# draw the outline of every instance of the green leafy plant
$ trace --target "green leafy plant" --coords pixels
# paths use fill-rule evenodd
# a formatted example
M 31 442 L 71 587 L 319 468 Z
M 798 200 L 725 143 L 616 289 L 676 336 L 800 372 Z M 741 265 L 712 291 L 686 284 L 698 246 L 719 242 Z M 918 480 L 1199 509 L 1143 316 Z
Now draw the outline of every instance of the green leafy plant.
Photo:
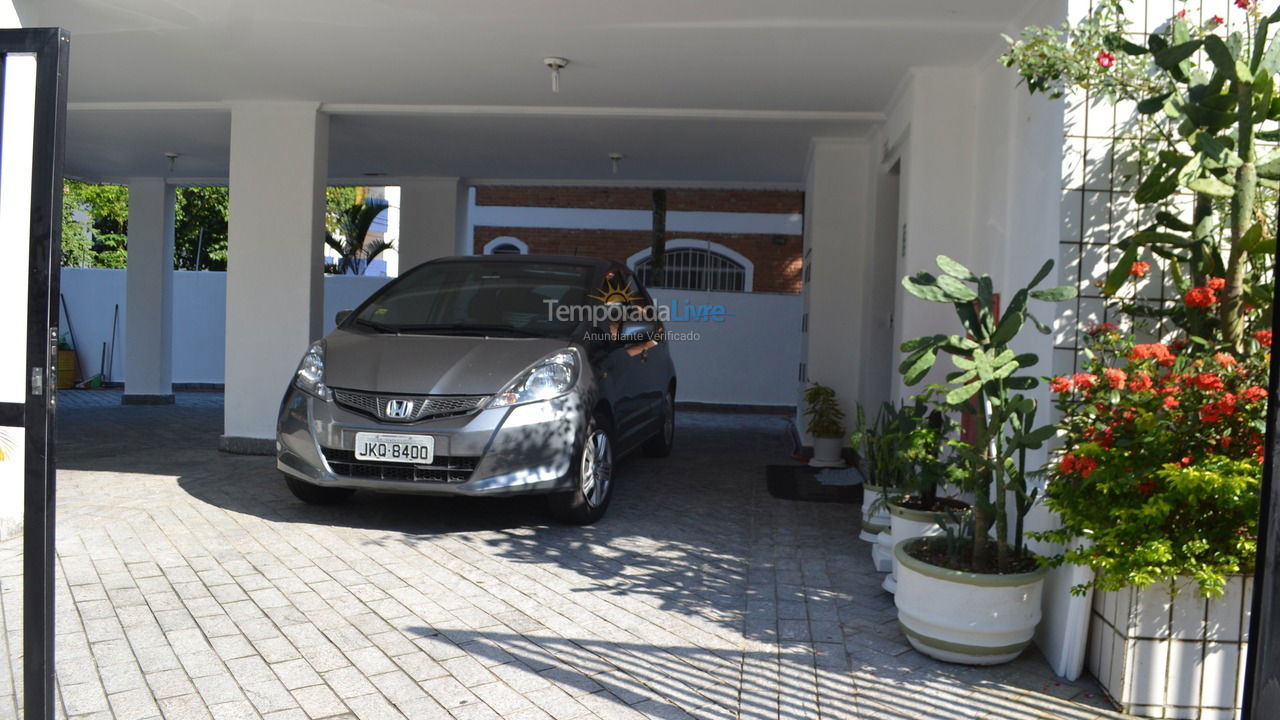
M 1280 10 L 1265 16 L 1255 3 L 1248 3 L 1244 30 L 1230 32 L 1219 17 L 1193 24 L 1180 13 L 1149 35 L 1144 46 L 1127 39 L 1131 31 L 1119 0 L 1104 0 L 1083 22 L 1060 29 L 1027 28 L 1001 59 L 1019 72 L 1030 91 L 1060 96 L 1073 89 L 1136 103 L 1137 125 L 1120 144 L 1128 144 L 1144 169 L 1134 195 L 1138 204 L 1152 206 L 1154 221 L 1120 243 L 1122 253 L 1104 283 L 1104 293 L 1115 298 L 1132 275 L 1146 275 L 1145 253 L 1164 259 L 1185 303 L 1160 306 L 1134 301 L 1118 303 L 1120 310 L 1139 317 L 1157 317 L 1237 351 L 1243 350 L 1250 327 L 1270 323 L 1270 269 L 1276 246 L 1266 215 L 1271 206 L 1262 193 L 1280 189 L 1280 149 L 1259 157 L 1259 143 L 1280 141 L 1280 97 L 1274 76 L 1280 68 L 1280 43 L 1270 37 L 1271 26 L 1280 20 Z M 1180 192 L 1194 195 L 1190 218 L 1180 215 L 1172 202 Z
M 1097 572 L 1091 584 L 1108 591 L 1186 576 L 1195 579 L 1203 596 L 1220 596 L 1229 574 L 1250 572 L 1255 554 L 1271 334 L 1262 330 L 1248 340 L 1246 353 L 1195 352 L 1196 344 L 1180 354 L 1161 344 L 1134 344 L 1132 337 L 1111 329 L 1090 337 L 1082 373 L 1051 380 L 1063 418 L 1064 444 L 1051 468 L 1046 502 L 1063 520 L 1062 528 L 1038 536 L 1061 544 L 1082 536 L 1091 542 L 1051 557 L 1051 564 L 1066 562 L 1093 567 Z
M 883 488 L 900 489 L 906 484 L 910 469 L 901 448 L 904 437 L 913 425 L 914 419 L 903 405 L 885 402 L 878 408 L 874 421 L 869 422 L 864 408 L 858 404 L 855 414 L 855 427 L 850 436 L 850 442 L 861 462 L 860 467 L 869 484 Z
M 805 391 L 804 396 L 806 402 L 807 432 L 814 437 L 824 438 L 841 437 L 844 433 L 843 421 L 845 416 L 838 403 L 835 389 L 813 382 Z
M 1039 290 L 1035 289 L 1049 274 L 1054 264 L 1048 260 L 1027 286 L 1015 292 L 1002 315 L 998 312 L 992 278 L 978 275 L 946 256 L 938 256 L 939 277 L 923 271 L 902 280 L 907 291 L 925 301 L 952 304 L 965 334 L 927 336 L 908 341 L 901 346 L 908 355 L 899 368 L 909 386 L 917 384 L 932 370 L 940 353 L 949 355 L 955 368 L 938 387 L 947 404 L 972 416 L 972 437 L 951 443 L 955 462 L 963 469 L 957 476 L 975 495 L 972 545 L 967 560 L 972 571 L 1009 573 L 1024 556 L 1022 521 L 1035 499 L 1035 492 L 1028 489 L 1027 451 L 1040 448 L 1055 432 L 1053 425 L 1036 425 L 1036 401 L 1022 393 L 1038 386 L 1039 378 L 1022 372 L 1038 363 L 1037 355 L 1017 353 L 1009 347 L 1029 320 L 1044 334 L 1050 330 L 1028 311 L 1029 300 L 1056 302 L 1075 297 L 1076 289 L 1068 286 Z M 1010 533 L 1007 495 L 1015 496 L 1015 524 Z M 989 532 L 995 527 L 994 552 Z
M 388 204 L 384 199 L 366 197 L 336 211 L 332 220 L 332 228 L 326 230 L 325 242 L 340 255 L 336 270 L 341 274 L 364 274 L 370 264 L 379 254 L 393 247 L 393 243 L 382 240 L 372 240 L 367 237 L 371 226 L 380 213 L 387 209 Z
M 947 440 L 955 434 L 956 424 L 939 408 L 933 405 L 934 392 L 927 392 L 900 403 L 883 403 L 877 413 L 874 423 L 868 423 L 864 409 L 858 405 L 855 430 L 851 435 L 851 443 L 862 460 L 862 469 L 870 484 L 887 489 L 871 508 L 876 512 L 891 501 L 931 510 L 938 503 L 938 487 L 950 482 L 954 468 L 943 456 Z

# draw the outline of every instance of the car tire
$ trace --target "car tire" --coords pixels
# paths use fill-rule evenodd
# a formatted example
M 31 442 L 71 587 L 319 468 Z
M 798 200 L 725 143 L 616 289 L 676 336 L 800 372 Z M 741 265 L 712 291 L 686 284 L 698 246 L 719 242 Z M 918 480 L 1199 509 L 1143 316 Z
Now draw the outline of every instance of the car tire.
M 675 413 L 674 394 L 669 391 L 665 396 L 663 402 L 663 410 L 662 429 L 643 444 L 641 449 L 644 454 L 651 457 L 667 457 L 672 451 L 674 439 Z
M 574 481 L 574 489 L 548 495 L 549 510 L 556 519 L 567 524 L 584 525 L 594 523 L 603 517 L 611 500 L 613 488 L 614 445 L 611 427 L 606 417 L 600 413 L 594 413 L 590 420 L 584 442 L 578 452 L 571 475 Z
M 300 480 L 289 475 L 285 475 L 286 484 L 295 497 L 309 504 L 318 505 L 327 505 L 340 503 L 349 499 L 355 490 L 347 488 L 324 487 Z

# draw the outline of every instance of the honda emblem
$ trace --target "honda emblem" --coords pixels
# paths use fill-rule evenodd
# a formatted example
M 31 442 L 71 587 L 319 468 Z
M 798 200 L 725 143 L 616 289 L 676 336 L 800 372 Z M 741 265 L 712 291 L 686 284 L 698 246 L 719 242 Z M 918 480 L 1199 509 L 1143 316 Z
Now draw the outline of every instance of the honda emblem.
M 401 399 L 394 399 L 387 402 L 384 411 L 385 416 L 392 419 L 404 419 L 410 417 L 413 409 L 413 401 Z

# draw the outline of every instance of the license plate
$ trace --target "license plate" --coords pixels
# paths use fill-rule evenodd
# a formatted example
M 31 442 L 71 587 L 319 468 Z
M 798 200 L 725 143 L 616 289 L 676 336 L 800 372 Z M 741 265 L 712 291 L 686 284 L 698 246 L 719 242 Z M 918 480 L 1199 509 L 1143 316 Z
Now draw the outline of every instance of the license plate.
M 414 435 L 367 433 L 356 433 L 355 444 L 355 456 L 357 460 L 369 460 L 381 462 L 390 462 L 420 464 L 429 464 L 433 462 L 435 438 L 429 435 Z

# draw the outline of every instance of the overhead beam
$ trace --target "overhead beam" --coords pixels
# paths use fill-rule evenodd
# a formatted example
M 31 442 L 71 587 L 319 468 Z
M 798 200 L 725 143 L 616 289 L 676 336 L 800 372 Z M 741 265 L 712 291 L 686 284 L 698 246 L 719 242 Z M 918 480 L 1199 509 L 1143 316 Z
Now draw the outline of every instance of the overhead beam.
M 319 110 L 328 114 L 363 115 L 475 116 L 480 117 L 613 117 L 635 119 L 691 119 L 784 122 L 788 121 L 870 123 L 882 122 L 886 116 L 882 111 L 763 110 L 759 109 L 579 106 L 410 104 L 322 103 Z M 230 112 L 231 102 L 78 102 L 68 104 L 71 112 L 156 111 Z

